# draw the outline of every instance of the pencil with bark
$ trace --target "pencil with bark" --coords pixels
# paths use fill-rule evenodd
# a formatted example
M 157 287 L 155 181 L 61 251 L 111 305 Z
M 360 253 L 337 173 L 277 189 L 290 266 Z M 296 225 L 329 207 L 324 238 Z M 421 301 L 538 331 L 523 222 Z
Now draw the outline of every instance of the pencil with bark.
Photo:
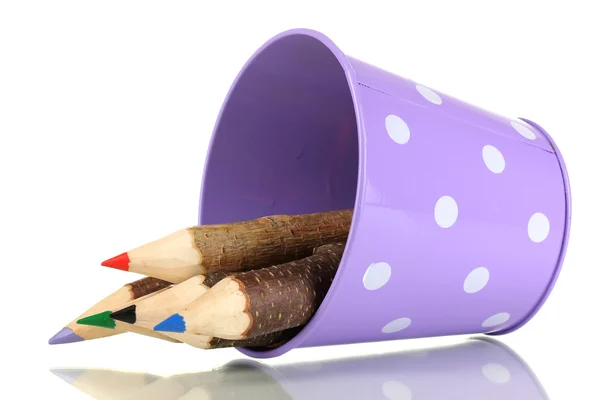
M 153 327 L 159 322 L 201 296 L 215 283 L 227 275 L 224 273 L 217 273 L 210 277 L 200 275 L 189 279 L 155 295 L 132 301 L 123 308 L 108 314 L 113 324 L 117 324 L 123 330 L 135 332 L 143 331 L 153 331 Z M 174 333 L 164 332 L 163 334 L 173 339 L 198 348 L 211 348 L 212 337 L 201 335 L 185 333 Z
M 341 242 L 347 239 L 352 218 L 352 209 L 328 212 L 296 215 L 279 215 L 263 217 L 253 220 L 222 224 L 197 226 L 177 231 L 167 236 L 104 261 L 102 265 L 117 269 L 134 272 L 176 283 L 182 282 L 194 276 L 219 272 L 238 272 L 293 261 L 310 255 L 314 248 L 325 244 Z
M 191 278 L 184 282 L 173 286 L 155 295 L 135 300 L 122 309 L 110 314 L 110 318 L 114 320 L 122 330 L 140 331 L 132 328 L 152 330 L 155 325 L 182 308 L 199 298 L 215 284 L 228 275 L 227 273 L 216 273 L 208 276 L 201 275 Z M 295 335 L 294 330 L 284 332 L 278 332 L 242 341 L 233 341 L 205 335 L 185 333 L 161 332 L 166 336 L 200 349 L 211 349 L 229 347 L 250 347 L 267 346 L 286 341 Z
M 132 300 L 136 299 L 165 288 L 172 284 L 168 282 L 154 278 L 144 278 L 125 285 L 118 290 L 97 303 L 63 328 L 49 340 L 49 344 L 53 345 L 77 342 L 111 336 L 124 332 L 117 329 L 111 330 L 98 327 L 88 326 L 77 324 L 77 321 L 83 318 L 97 313 L 107 309 L 118 309 Z
M 110 314 L 112 314 L 113 310 L 105 310 L 101 312 L 78 320 L 76 324 L 81 325 L 102 328 L 106 330 L 115 330 L 119 332 L 130 332 L 172 342 L 179 343 L 180 341 L 171 337 L 168 335 L 138 326 L 134 326 L 117 321 L 110 318 Z M 140 298 L 140 300 L 154 297 L 168 290 L 171 287 L 167 287 L 147 295 Z M 126 303 L 125 306 L 129 304 L 131 303 Z
M 127 305 L 110 314 L 110 318 L 129 324 L 144 328 L 151 329 L 158 323 L 167 317 L 183 308 L 203 295 L 216 283 L 228 275 L 227 273 L 216 273 L 208 276 L 204 275 L 200 275 L 190 278 L 182 283 L 176 284 L 165 290 L 153 296 L 149 296 L 132 301 Z
M 233 340 L 244 340 L 304 325 L 309 321 L 321 303 L 327 292 L 338 268 L 346 243 L 336 243 L 318 247 L 311 256 L 298 260 L 262 269 L 233 274 L 219 281 L 203 295 L 181 311 L 171 316 L 153 328 L 158 331 L 182 333 L 187 332 Z

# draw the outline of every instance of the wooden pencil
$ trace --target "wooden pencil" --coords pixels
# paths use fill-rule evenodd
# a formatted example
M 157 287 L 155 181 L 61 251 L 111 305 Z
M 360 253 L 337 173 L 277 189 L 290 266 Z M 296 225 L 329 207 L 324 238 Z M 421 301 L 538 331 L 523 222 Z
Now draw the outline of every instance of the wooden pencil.
M 107 309 L 118 309 L 130 301 L 144 296 L 162 289 L 172 284 L 156 278 L 144 278 L 126 285 L 97 303 L 74 320 L 52 337 L 49 341 L 51 345 L 71 343 L 100 338 L 115 335 L 124 332 L 118 329 L 111 330 L 96 327 L 77 324 L 77 321 L 83 318 L 97 313 Z
M 131 302 L 121 309 L 112 313 L 108 316 L 124 330 L 136 333 L 151 331 L 156 324 L 202 295 L 210 288 L 206 283 L 207 277 L 203 275 L 199 275 L 183 282 L 172 286 L 166 290 L 153 296 L 148 296 Z M 211 336 L 183 333 L 174 333 L 164 332 L 162 334 L 172 339 L 201 349 L 210 348 Z M 219 274 L 208 281 L 215 283 L 226 275 Z
M 120 321 L 113 320 L 110 316 L 113 311 L 111 310 L 106 310 L 101 312 L 81 319 L 77 321 L 77 324 L 99 327 L 110 330 L 116 330 L 122 332 L 130 332 L 142 335 L 164 340 L 172 342 L 179 343 L 180 341 L 171 337 L 168 335 L 153 331 L 153 330 L 127 324 Z M 143 297 L 144 298 L 148 298 L 158 294 L 163 291 L 168 290 L 168 288 L 165 288 L 160 291 Z
M 197 348 L 206 350 L 213 349 L 236 347 L 265 348 L 270 348 L 277 347 L 285 343 L 294 337 L 301 329 L 301 327 L 295 327 L 297 328 L 279 331 L 242 340 L 230 340 L 198 334 L 180 333 L 174 335 L 180 335 L 175 337 L 180 337 L 182 342 L 187 343 Z M 186 342 L 187 338 L 191 336 L 199 337 L 192 343 Z
M 119 400 L 157 380 L 159 377 L 145 373 L 136 373 L 97 369 L 52 369 L 52 373 L 82 392 L 98 400 Z
M 156 326 L 154 330 L 165 332 L 193 333 L 233 340 L 243 340 L 303 325 L 308 322 L 327 293 L 341 259 L 345 244 L 339 243 L 321 246 L 315 250 L 313 255 L 300 260 L 257 270 L 234 274 L 223 279 L 216 284 L 202 296 L 178 313 L 171 316 Z
M 346 240 L 348 235 L 352 217 L 352 209 L 320 213 L 293 215 L 280 215 L 264 217 L 252 220 L 225 224 L 198 226 L 180 230 L 168 236 L 104 261 L 102 265 L 113 268 L 130 271 L 177 283 L 197 275 L 218 272 L 237 272 L 291 261 L 310 255 L 312 249 L 323 244 L 334 243 Z
M 176 284 L 158 294 L 138 299 L 131 302 L 127 305 L 111 314 L 109 318 L 144 328 L 152 329 L 157 324 L 172 314 L 180 310 L 203 295 L 212 286 L 228 274 L 222 274 L 213 274 L 207 281 L 207 276 L 201 275 L 190 278 L 182 283 Z
M 140 299 L 132 302 L 124 308 L 111 314 L 110 317 L 122 325 L 122 329 L 134 331 L 139 329 L 152 330 L 156 324 L 200 297 L 212 286 L 227 275 L 226 273 L 215 273 L 210 277 L 199 275 L 182 282 L 155 296 Z M 213 337 L 209 336 L 187 333 L 162 332 L 161 334 L 188 345 L 201 349 L 211 349 Z
M 110 314 L 110 318 L 116 321 L 123 330 L 130 330 L 138 334 L 140 329 L 151 330 L 155 325 L 200 297 L 222 279 L 229 275 L 226 273 L 217 273 L 206 276 L 200 275 L 189 279 L 181 283 L 164 290 L 157 294 L 149 296 L 133 301 L 123 309 Z M 286 341 L 295 335 L 295 331 L 291 330 L 284 332 L 278 332 L 242 341 L 233 341 L 199 334 L 163 332 L 163 334 L 173 339 L 201 349 L 211 349 L 229 347 L 251 347 L 268 346 Z

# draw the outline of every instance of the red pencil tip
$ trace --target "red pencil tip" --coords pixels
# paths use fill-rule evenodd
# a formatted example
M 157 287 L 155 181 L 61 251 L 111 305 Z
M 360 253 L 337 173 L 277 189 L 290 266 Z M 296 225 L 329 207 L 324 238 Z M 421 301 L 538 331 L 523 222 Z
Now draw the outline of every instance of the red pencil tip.
M 109 259 L 102 262 L 101 265 L 104 266 L 125 271 L 129 271 L 129 264 L 130 260 L 127 253 L 126 252 L 119 255 Z

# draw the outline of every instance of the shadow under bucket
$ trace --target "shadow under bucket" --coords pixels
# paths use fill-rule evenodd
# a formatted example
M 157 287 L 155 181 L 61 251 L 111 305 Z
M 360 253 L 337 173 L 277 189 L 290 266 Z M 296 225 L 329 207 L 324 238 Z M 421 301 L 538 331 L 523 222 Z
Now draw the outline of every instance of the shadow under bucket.
M 199 224 L 217 224 L 252 219 L 267 215 L 308 213 L 354 208 L 353 222 L 342 262 L 326 298 L 308 325 L 290 342 L 271 350 L 239 349 L 245 354 L 261 358 L 281 355 L 293 348 L 459 334 L 508 333 L 524 325 L 542 306 L 557 278 L 564 257 L 570 222 L 570 191 L 564 162 L 553 140 L 535 122 L 503 118 L 345 55 L 326 36 L 311 30 L 291 30 L 272 38 L 248 61 L 232 85 L 216 123 L 204 172 Z

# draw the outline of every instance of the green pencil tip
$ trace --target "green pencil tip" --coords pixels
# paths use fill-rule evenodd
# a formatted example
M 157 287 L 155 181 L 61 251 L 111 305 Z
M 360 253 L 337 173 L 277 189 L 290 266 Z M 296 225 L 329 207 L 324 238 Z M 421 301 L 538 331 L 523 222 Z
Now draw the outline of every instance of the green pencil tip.
M 77 323 L 83 325 L 87 325 L 105 328 L 114 329 L 116 326 L 116 322 L 109 317 L 112 311 L 107 311 L 100 313 L 83 318 L 77 321 Z

